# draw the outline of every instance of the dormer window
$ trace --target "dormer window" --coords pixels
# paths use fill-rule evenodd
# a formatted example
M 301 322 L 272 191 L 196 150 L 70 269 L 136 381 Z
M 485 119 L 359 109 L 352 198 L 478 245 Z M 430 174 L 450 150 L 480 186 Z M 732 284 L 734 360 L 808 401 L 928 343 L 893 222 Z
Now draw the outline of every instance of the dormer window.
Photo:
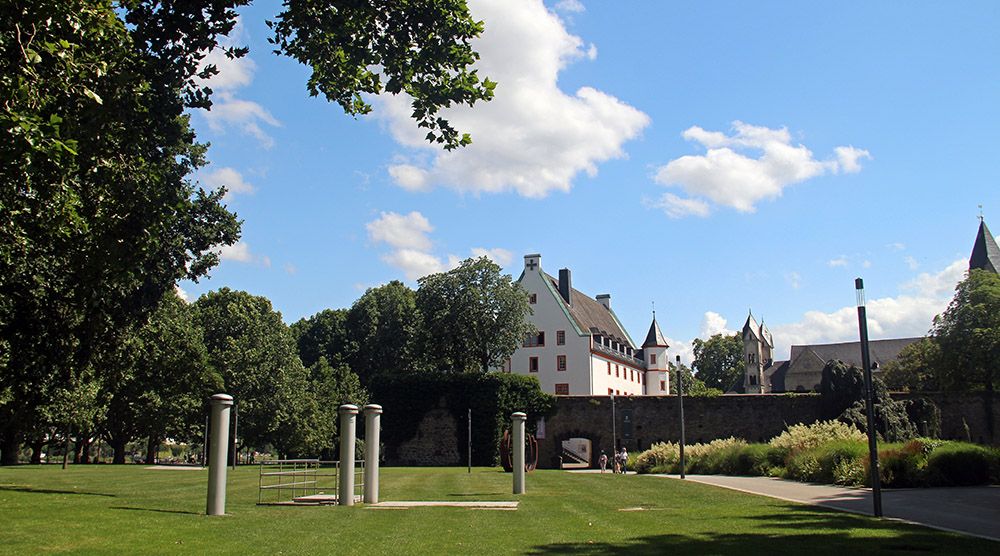
M 529 304 L 536 304 L 537 302 L 537 294 L 533 293 L 532 293 L 528 295 L 528 298 Z

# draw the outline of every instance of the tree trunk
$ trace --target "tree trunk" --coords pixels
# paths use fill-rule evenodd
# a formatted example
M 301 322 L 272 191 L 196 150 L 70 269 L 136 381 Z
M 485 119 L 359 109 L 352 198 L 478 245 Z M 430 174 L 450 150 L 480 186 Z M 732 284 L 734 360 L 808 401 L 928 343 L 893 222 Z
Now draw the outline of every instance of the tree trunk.
M 117 437 L 112 439 L 107 443 L 112 447 L 113 453 L 113 457 L 112 464 L 122 464 L 126 463 L 125 447 L 127 442 L 124 438 Z
M 86 437 L 84 436 L 76 437 L 73 448 L 73 452 L 72 463 L 77 464 L 84 463 L 83 458 L 84 449 L 86 446 Z
M 80 454 L 79 462 L 83 464 L 90 464 L 90 453 L 93 442 L 91 437 L 88 436 L 81 440 L 82 450 Z
M 33 465 L 38 465 L 42 463 L 42 452 L 46 443 L 44 438 L 35 440 L 30 443 L 31 452 L 30 463 Z
M 0 441 L 0 465 L 16 465 L 18 462 L 18 457 L 19 443 L 14 435 L 10 434 L 11 435 L 5 435 Z
M 157 438 L 151 437 L 147 440 L 146 459 L 146 464 L 156 464 L 156 455 L 158 450 L 159 442 Z

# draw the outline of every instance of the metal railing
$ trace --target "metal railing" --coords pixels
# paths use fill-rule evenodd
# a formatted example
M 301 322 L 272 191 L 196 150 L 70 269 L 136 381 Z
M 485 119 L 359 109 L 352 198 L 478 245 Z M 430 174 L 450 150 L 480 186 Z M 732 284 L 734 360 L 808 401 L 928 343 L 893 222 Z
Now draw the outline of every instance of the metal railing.
M 258 505 L 271 504 L 331 504 L 337 502 L 338 497 L 340 466 L 340 461 L 325 461 L 316 459 L 261 460 L 259 467 Z M 355 467 L 354 495 L 359 496 L 363 492 L 364 460 L 356 460 Z

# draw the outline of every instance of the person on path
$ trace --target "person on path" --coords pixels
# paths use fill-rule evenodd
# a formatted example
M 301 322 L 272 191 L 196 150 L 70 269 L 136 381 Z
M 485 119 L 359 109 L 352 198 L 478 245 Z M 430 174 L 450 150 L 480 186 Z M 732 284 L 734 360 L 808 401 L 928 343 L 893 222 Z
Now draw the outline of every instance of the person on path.
M 599 458 L 599 463 L 601 470 L 602 475 L 606 471 L 608 460 L 606 453 L 602 450 L 601 454 Z
M 626 475 L 627 470 L 628 454 L 626 448 L 622 447 L 620 454 L 621 464 L 621 473 Z

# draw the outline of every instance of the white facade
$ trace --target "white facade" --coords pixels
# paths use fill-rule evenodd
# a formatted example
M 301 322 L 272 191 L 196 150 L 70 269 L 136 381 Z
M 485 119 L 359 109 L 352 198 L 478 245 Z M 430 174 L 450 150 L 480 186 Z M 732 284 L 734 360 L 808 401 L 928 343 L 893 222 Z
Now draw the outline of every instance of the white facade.
M 538 332 L 538 336 L 528 338 L 505 365 L 505 371 L 537 377 L 544 392 L 560 395 L 659 395 L 665 393 L 660 382 L 666 380 L 666 374 L 656 369 L 651 373 L 642 357 L 642 353 L 624 331 L 610 307 L 610 296 L 603 295 L 594 300 L 571 288 L 569 271 L 563 269 L 558 280 L 542 271 L 540 254 L 524 256 L 525 266 L 519 284 L 527 292 L 532 313 L 528 318 Z M 666 364 L 666 343 L 659 358 Z

